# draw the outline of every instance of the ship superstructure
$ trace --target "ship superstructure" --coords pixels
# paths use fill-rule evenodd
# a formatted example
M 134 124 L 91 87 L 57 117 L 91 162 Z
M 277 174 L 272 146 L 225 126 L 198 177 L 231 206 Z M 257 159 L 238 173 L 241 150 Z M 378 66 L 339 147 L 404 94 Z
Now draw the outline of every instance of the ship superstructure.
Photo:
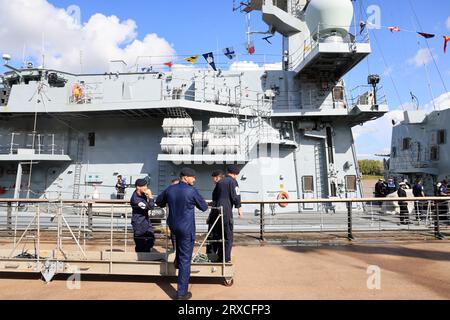
M 198 171 L 197 186 L 205 198 L 210 198 L 213 187 L 210 177 L 212 170 L 226 168 L 226 164 L 237 163 L 243 167 L 239 182 L 243 200 L 275 200 L 284 191 L 292 199 L 360 197 L 362 193 L 352 132 L 352 127 L 380 117 L 389 110 L 376 77 L 368 78 L 373 82 L 354 91 L 348 91 L 342 78 L 371 52 L 368 34 L 351 34 L 350 27 L 353 17 L 353 6 L 350 0 L 253 0 L 246 5 L 245 12 L 260 10 L 271 33 L 279 32 L 283 37 L 283 53 L 282 70 L 216 71 L 205 69 L 174 69 L 170 72 L 146 70 L 130 71 L 124 61 L 113 61 L 108 72 L 100 74 L 73 74 L 58 70 L 41 69 L 30 66 L 19 69 L 6 65 L 10 70 L 2 76 L 0 92 L 0 185 L 4 198 L 42 197 L 72 199 L 115 198 L 117 175 L 123 175 L 129 184 L 138 178 L 148 178 L 154 194 L 160 192 L 176 178 L 181 167 L 190 166 Z M 320 210 L 316 205 L 277 207 L 278 212 Z
M 450 109 L 438 110 L 427 113 L 421 110 L 409 111 L 404 111 L 404 120 L 394 126 L 393 130 L 391 151 L 389 162 L 389 175 L 395 178 L 402 179 L 407 179 L 413 183 L 417 179 L 422 179 L 428 195 L 434 195 L 434 187 L 436 183 L 450 177 L 450 145 L 448 142 L 448 124 L 450 120 Z

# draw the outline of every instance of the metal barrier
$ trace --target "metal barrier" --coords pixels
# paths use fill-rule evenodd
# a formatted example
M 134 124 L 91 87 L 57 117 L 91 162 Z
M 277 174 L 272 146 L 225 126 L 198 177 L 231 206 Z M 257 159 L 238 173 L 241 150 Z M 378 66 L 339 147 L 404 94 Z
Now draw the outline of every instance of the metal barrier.
M 162 248 L 163 252 L 140 253 L 128 252 L 128 244 L 131 236 L 129 220 L 131 209 L 127 201 L 119 200 L 90 201 L 74 200 L 64 200 L 52 201 L 41 199 L 0 199 L 0 263 L 0 272 L 32 272 L 41 273 L 46 281 L 51 281 L 55 274 L 87 274 L 175 276 L 174 252 L 169 249 L 169 230 L 166 221 L 167 215 L 165 211 L 153 211 L 150 217 L 154 226 L 158 248 Z M 268 233 L 278 232 L 286 233 L 339 231 L 346 234 L 345 238 L 350 241 L 354 240 L 356 231 L 386 231 L 431 232 L 436 239 L 445 239 L 443 229 L 449 231 L 448 197 L 431 197 L 427 198 L 383 198 L 351 199 L 322 199 L 267 201 L 244 201 L 242 205 L 260 207 L 255 217 L 249 216 L 234 223 L 236 232 L 259 232 L 259 240 L 265 241 Z M 223 213 L 222 208 L 217 208 L 221 212 L 212 224 L 222 223 L 222 239 L 209 240 L 212 228 L 205 230 L 205 225 L 197 218 L 198 225 L 197 248 L 193 260 L 193 277 L 211 277 L 224 279 L 224 284 L 228 286 L 233 284 L 234 270 L 233 264 L 222 261 L 211 261 L 207 255 L 201 254 L 204 245 L 213 242 L 220 242 L 224 253 L 224 242 Z M 285 207 L 295 203 L 295 208 L 307 209 L 310 204 L 316 205 L 319 210 L 308 212 L 287 212 L 274 214 L 276 204 Z M 20 246 L 29 239 L 33 240 L 34 249 L 32 254 L 25 250 L 26 242 L 21 251 Z M 410 219 L 414 216 L 407 209 L 408 202 L 412 206 L 418 222 L 411 226 Z M 393 215 L 392 212 L 397 212 L 400 203 L 400 215 Z M 66 250 L 65 246 L 69 240 L 72 246 Z M 268 205 L 271 210 L 271 216 L 266 210 Z M 99 251 L 97 246 L 109 249 Z M 1 208 L 5 209 L 3 221 Z M 49 246 L 53 246 L 56 241 L 56 246 L 49 251 Z
M 341 232 L 347 232 L 349 239 L 353 239 L 353 232 L 392 231 L 433 231 L 435 238 L 443 238 L 441 229 L 448 230 L 448 202 L 450 198 L 440 197 L 427 197 L 425 198 L 377 198 L 347 199 L 320 199 L 253 201 L 243 201 L 244 208 L 255 208 L 254 215 L 247 212 L 243 218 L 235 220 L 235 233 L 259 233 L 259 239 L 264 240 L 266 233 Z M 106 200 L 98 201 L 68 200 L 52 201 L 41 199 L 5 199 L 0 201 L 0 230 L 6 231 L 8 236 L 16 237 L 17 231 L 25 229 L 30 221 L 29 214 L 36 205 L 40 205 L 40 210 L 48 215 L 55 214 L 60 206 L 62 211 L 68 212 L 66 224 L 77 227 L 79 234 L 87 234 L 86 238 L 95 232 L 110 232 L 111 225 L 125 233 L 129 233 L 130 226 L 128 219 L 131 210 L 126 200 Z M 206 224 L 199 215 L 197 222 L 197 226 L 200 233 L 207 233 Z M 399 201 L 404 202 L 409 206 L 407 213 L 400 211 Z M 109 221 L 109 212 L 112 207 L 115 211 L 113 222 Z M 288 207 L 276 212 L 279 204 L 286 204 Z M 51 227 L 47 216 L 43 229 Z M 294 205 L 291 212 L 288 205 Z M 416 217 L 414 223 L 409 219 Z
M 123 201 L 100 201 L 88 203 L 76 200 L 51 202 L 47 200 L 1 200 L 0 203 L 7 203 L 6 229 L 0 239 L 0 272 L 40 272 L 48 283 L 57 274 L 71 274 L 75 273 L 121 275 L 176 276 L 174 248 L 169 248 L 169 238 L 170 232 L 167 222 L 167 215 L 165 210 L 149 215 L 155 230 L 156 249 L 162 248 L 162 252 L 137 253 L 128 251 L 129 233 L 129 216 L 130 206 Z M 202 258 L 200 252 L 209 239 L 212 228 L 203 240 L 198 242 L 199 246 L 197 252 L 192 259 L 193 277 L 202 277 L 223 278 L 226 286 L 233 285 L 234 268 L 231 263 L 226 263 L 224 253 L 221 260 L 211 261 L 208 256 Z M 219 211 L 213 227 L 220 221 L 222 228 L 222 238 L 213 241 L 222 243 L 222 254 L 224 251 L 223 208 L 211 208 Z M 102 205 L 103 224 L 96 226 L 94 211 L 95 205 Z M 32 239 L 33 250 L 30 254 L 25 249 L 28 239 Z M 102 247 L 101 251 L 91 248 L 98 245 Z M 78 214 L 73 213 L 74 206 L 78 206 Z M 70 242 L 71 248 L 64 248 Z

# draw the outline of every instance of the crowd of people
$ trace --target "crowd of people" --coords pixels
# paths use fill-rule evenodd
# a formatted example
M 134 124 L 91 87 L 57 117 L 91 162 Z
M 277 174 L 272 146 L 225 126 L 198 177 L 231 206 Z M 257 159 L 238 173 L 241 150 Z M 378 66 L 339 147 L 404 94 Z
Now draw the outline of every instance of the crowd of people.
M 434 195 L 426 194 L 423 182 L 424 181 L 418 178 L 412 186 L 406 179 L 400 182 L 396 179 L 390 178 L 386 181 L 383 179 L 379 179 L 375 186 L 375 190 L 374 194 L 376 198 L 380 198 L 395 197 L 395 193 L 398 198 L 407 198 L 408 196 L 407 189 L 411 190 L 414 198 L 423 198 L 427 196 L 446 197 L 450 196 L 450 186 L 447 180 L 439 181 L 434 187 Z M 418 201 L 420 200 L 414 202 L 414 211 L 417 221 L 424 220 L 429 208 L 429 203 L 426 201 Z M 410 213 L 408 207 L 408 203 L 405 201 L 397 201 L 400 209 L 400 224 L 410 224 Z M 448 201 L 438 201 L 436 203 L 439 216 L 442 220 L 449 220 L 449 210 Z

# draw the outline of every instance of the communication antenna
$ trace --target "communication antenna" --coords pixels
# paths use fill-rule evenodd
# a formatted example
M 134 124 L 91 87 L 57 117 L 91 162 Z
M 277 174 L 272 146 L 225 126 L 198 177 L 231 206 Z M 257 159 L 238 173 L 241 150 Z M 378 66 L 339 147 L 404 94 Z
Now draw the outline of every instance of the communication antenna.
M 416 104 L 416 110 L 419 110 L 420 107 L 419 100 L 417 97 L 417 96 L 414 95 L 412 91 L 410 93 L 412 101 L 412 102 Z
M 41 55 L 42 53 L 42 69 L 45 69 L 45 35 L 43 31 L 42 36 L 42 47 L 41 51 L 42 49 Z

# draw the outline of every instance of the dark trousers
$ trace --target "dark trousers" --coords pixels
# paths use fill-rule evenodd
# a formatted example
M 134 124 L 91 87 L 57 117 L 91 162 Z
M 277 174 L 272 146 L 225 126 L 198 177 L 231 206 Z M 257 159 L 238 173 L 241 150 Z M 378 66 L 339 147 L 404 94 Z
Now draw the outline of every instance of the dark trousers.
M 135 251 L 139 253 L 140 252 L 150 252 L 154 245 L 155 241 L 155 236 L 153 232 L 147 232 L 143 234 L 136 234 L 134 235 L 135 247 Z
M 206 253 L 209 254 L 217 254 L 219 253 L 219 249 L 222 245 L 220 241 L 222 236 L 221 235 L 221 229 L 219 225 L 221 224 L 221 223 L 220 219 L 212 229 L 213 223 L 208 224 L 208 232 L 212 231 L 211 232 L 207 240 L 208 241 L 209 241 L 208 245 L 206 247 Z
M 186 234 L 182 232 L 178 231 L 173 233 L 175 237 L 176 253 L 175 264 L 178 264 L 179 271 L 178 275 L 177 292 L 177 297 L 185 296 L 188 292 L 191 270 L 191 264 L 192 258 L 195 242 L 195 235 L 191 234 Z
M 400 208 L 400 223 L 403 224 L 407 224 L 409 221 L 409 213 L 408 206 L 405 202 L 404 204 L 399 204 Z
M 449 207 L 448 202 L 439 202 L 438 205 L 438 209 L 439 219 L 440 221 L 444 221 L 448 220 L 448 215 Z
M 225 219 L 224 224 L 224 231 L 225 253 L 225 262 L 231 262 L 231 253 L 233 245 L 233 236 L 234 224 L 232 219 Z M 218 242 L 217 244 L 218 250 L 219 261 L 223 261 L 223 247 L 222 243 Z M 222 231 L 221 224 L 218 224 L 217 230 L 214 234 L 217 239 L 222 239 Z

